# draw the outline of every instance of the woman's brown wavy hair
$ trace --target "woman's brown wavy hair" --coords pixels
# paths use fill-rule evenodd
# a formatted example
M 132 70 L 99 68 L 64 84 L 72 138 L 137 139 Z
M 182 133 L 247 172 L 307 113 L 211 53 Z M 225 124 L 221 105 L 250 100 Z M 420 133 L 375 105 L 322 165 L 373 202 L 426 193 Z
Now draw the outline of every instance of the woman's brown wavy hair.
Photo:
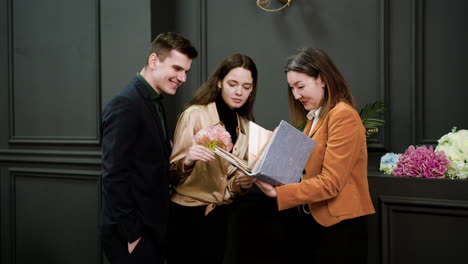
M 218 82 L 222 81 L 231 70 L 236 68 L 241 67 L 251 72 L 253 82 L 252 91 L 245 104 L 237 110 L 237 113 L 248 120 L 253 120 L 253 105 L 256 97 L 257 77 L 257 69 L 253 60 L 248 56 L 240 54 L 234 54 L 227 57 L 210 76 L 206 82 L 202 84 L 193 97 L 186 106 L 184 110 L 193 105 L 206 105 L 217 100 L 221 95 L 220 89 L 218 89 Z
M 328 55 L 323 50 L 316 48 L 305 48 L 300 50 L 294 55 L 289 58 L 285 68 L 285 72 L 294 71 L 306 74 L 314 78 L 321 77 L 322 81 L 326 84 L 324 88 L 324 95 L 321 104 L 322 108 L 319 115 L 319 118 L 323 118 L 338 102 L 342 101 L 354 107 L 355 106 L 355 102 L 348 85 L 344 78 Z M 288 84 L 288 97 L 291 122 L 296 126 L 301 126 L 307 121 L 306 116 L 308 111 L 304 109 L 303 105 L 299 101 L 295 99 L 291 89 Z

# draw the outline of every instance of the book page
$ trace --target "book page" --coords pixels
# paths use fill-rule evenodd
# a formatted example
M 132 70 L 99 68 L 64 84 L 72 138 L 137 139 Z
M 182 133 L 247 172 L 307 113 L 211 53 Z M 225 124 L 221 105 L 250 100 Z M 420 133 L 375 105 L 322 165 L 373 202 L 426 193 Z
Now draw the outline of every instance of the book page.
M 273 132 L 266 129 L 251 121 L 249 123 L 249 136 L 248 167 L 253 168 L 257 160 L 260 156 L 271 137 Z
M 225 159 L 225 160 L 229 162 L 233 165 L 239 168 L 241 168 L 245 171 L 250 173 L 251 172 L 251 168 L 248 167 L 247 161 L 243 160 L 236 156 L 232 154 L 221 148 L 216 147 L 213 151 L 214 151 L 214 153 Z

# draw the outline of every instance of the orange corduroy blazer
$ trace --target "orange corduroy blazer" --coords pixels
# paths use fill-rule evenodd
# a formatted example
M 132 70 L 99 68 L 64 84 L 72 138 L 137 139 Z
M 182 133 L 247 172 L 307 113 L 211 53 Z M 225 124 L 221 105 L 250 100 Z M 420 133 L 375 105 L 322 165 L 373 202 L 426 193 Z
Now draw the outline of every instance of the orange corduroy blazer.
M 323 226 L 331 226 L 343 220 L 375 213 L 369 192 L 367 173 L 367 149 L 365 131 L 359 115 L 353 107 L 341 101 L 324 117 L 318 121 L 312 132 L 311 136 L 317 143 L 305 166 L 303 177 L 301 182 L 276 187 L 278 208 L 282 210 L 302 205 L 307 204 L 314 219 Z M 313 121 L 308 121 L 303 133 L 308 134 Z

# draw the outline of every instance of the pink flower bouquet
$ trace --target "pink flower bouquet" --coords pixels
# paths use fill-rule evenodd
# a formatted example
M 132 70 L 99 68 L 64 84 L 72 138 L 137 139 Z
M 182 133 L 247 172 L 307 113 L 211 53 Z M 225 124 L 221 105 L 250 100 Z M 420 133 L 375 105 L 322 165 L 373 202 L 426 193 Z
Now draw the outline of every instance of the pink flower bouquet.
M 422 146 L 418 147 L 410 146 L 399 158 L 396 168 L 393 170 L 393 174 L 396 176 L 421 177 L 426 178 L 444 178 L 446 169 L 449 162 L 443 152 L 434 151 L 431 145 L 428 149 L 426 146 Z
M 221 148 L 229 152 L 233 146 L 230 135 L 223 127 L 219 126 L 211 126 L 204 129 L 199 130 L 196 134 L 192 139 L 193 143 L 205 146 L 211 150 L 215 150 L 215 147 Z

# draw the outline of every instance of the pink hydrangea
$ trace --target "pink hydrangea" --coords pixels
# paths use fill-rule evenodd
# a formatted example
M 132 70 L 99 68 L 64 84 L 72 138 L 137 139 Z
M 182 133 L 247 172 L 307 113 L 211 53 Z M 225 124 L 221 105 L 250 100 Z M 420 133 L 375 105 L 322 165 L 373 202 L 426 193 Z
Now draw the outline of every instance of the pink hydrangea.
M 222 148 L 227 151 L 231 151 L 233 146 L 230 135 L 223 127 L 219 126 L 211 126 L 204 129 L 199 130 L 193 138 L 192 141 L 196 144 L 203 145 L 212 150 L 216 147 Z
M 431 145 L 428 149 L 426 146 L 422 146 L 415 148 L 414 146 L 410 146 L 400 157 L 398 161 L 397 166 L 392 173 L 396 176 L 420 177 L 425 178 L 443 178 L 449 162 L 443 152 L 434 151 Z

